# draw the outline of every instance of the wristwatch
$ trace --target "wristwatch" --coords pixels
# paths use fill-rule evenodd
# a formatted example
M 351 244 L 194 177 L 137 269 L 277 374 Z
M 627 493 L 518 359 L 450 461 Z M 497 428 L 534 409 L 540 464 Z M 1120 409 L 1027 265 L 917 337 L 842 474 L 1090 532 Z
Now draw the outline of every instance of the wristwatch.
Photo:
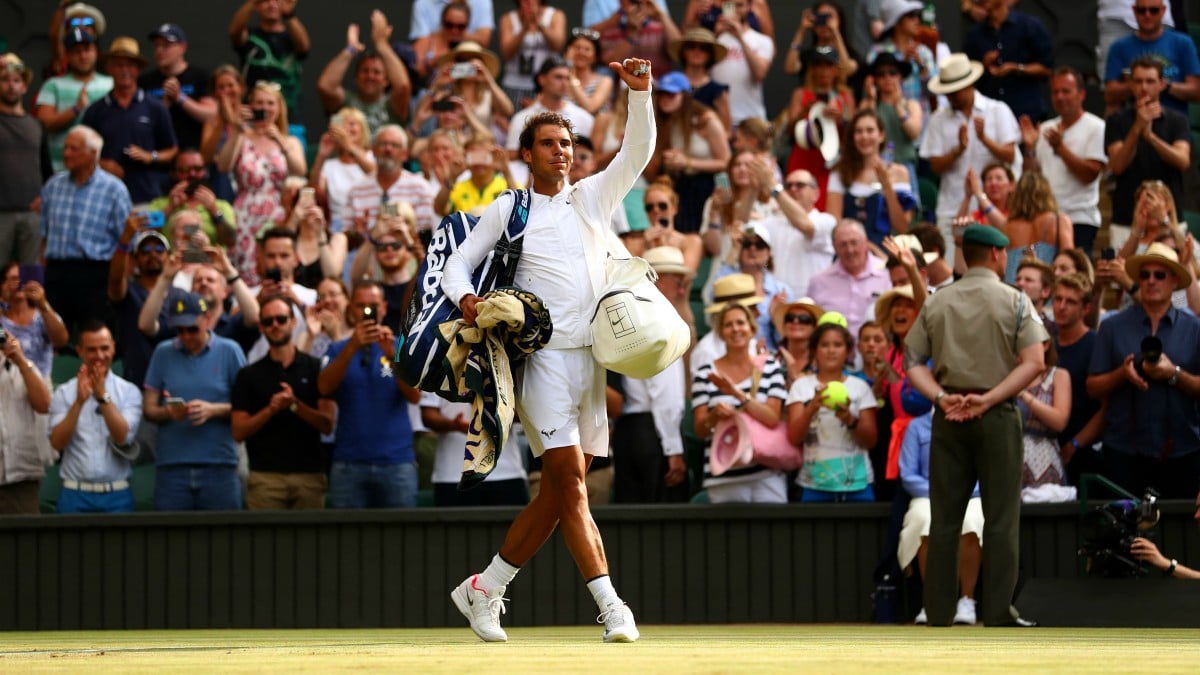
M 1174 372 L 1167 381 L 1168 385 L 1173 387 L 1178 385 L 1180 377 L 1181 369 L 1180 365 L 1175 365 Z
M 773 198 L 777 196 L 784 191 L 784 185 L 777 183 L 770 189 L 770 194 Z
M 98 397 L 94 396 L 95 401 L 100 405 L 107 404 L 112 402 L 112 398 L 110 393 L 106 392 L 102 397 Z

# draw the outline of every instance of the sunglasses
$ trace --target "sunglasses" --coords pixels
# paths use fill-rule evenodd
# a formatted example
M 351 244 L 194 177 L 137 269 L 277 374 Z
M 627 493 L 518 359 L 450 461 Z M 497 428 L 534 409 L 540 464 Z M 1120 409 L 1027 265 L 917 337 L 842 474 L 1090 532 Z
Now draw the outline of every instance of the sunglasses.
M 1144 281 L 1148 280 L 1152 277 L 1158 281 L 1164 281 L 1167 277 L 1167 272 L 1163 270 L 1141 270 L 1139 273 L 1140 280 Z
M 683 44 L 683 49 L 686 50 L 696 49 L 706 51 L 712 51 L 712 46 L 706 43 L 694 42 L 688 42 Z
M 193 325 L 191 326 L 185 326 L 177 328 L 177 332 L 184 334 L 195 334 L 200 332 L 200 327 Z
M 878 77 L 897 77 L 900 75 L 900 71 L 896 69 L 886 68 L 881 68 L 876 71 L 875 74 Z
M 791 182 L 786 182 L 784 186 L 788 189 L 800 189 L 806 187 L 816 188 L 818 186 L 814 183 L 807 182 L 801 181 L 793 181 Z
M 571 34 L 574 37 L 582 37 L 594 41 L 600 41 L 600 36 L 599 32 L 586 28 L 578 27 L 572 29 Z
M 95 24 L 95 20 L 91 17 L 74 17 L 69 20 L 67 25 L 72 28 L 85 27 L 93 27 Z
M 1135 13 L 1139 14 L 1148 15 L 1152 16 L 1157 15 L 1162 11 L 1163 7 L 1142 7 L 1134 6 Z
M 153 243 L 141 246 L 137 249 L 139 254 L 144 254 L 153 253 L 160 254 L 166 252 L 166 247 L 159 243 Z
M 784 323 L 798 323 L 804 325 L 813 325 L 817 322 L 810 314 L 804 313 L 799 314 L 789 313 L 784 316 Z
M 283 326 L 289 321 L 291 317 L 285 314 L 284 315 L 266 316 L 260 316 L 260 325 L 263 327 L 269 327 L 273 325 Z
M 740 246 L 744 249 L 753 248 L 760 250 L 765 250 L 769 249 L 769 245 L 758 239 L 743 239 Z
M 397 251 L 404 248 L 404 242 L 394 241 L 396 242 L 375 242 L 375 247 L 380 250 L 388 250 Z
M 657 210 L 664 211 L 670 208 L 669 204 L 664 202 L 649 202 L 644 204 L 644 208 L 647 213 Z
M 465 23 L 443 22 L 442 27 L 446 30 L 466 30 L 469 25 Z

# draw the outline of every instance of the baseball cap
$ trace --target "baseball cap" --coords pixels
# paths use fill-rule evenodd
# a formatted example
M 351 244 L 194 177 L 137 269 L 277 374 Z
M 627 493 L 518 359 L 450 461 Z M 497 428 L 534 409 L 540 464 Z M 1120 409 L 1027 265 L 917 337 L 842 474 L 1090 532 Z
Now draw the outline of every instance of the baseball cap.
M 164 23 L 148 35 L 149 40 L 160 37 L 172 43 L 187 43 L 186 34 L 179 25 L 171 23 Z
M 131 245 L 131 250 L 136 252 L 143 243 L 149 240 L 158 240 L 169 252 L 171 248 L 169 240 L 158 230 L 146 229 L 137 233 L 134 238 Z
M 93 34 L 80 28 L 71 28 L 63 35 L 63 42 L 65 47 L 69 48 L 79 44 L 96 44 L 96 38 Z
M 186 293 L 175 301 L 169 308 L 167 325 L 171 328 L 194 326 L 201 315 L 207 311 L 208 305 L 202 297 L 195 293 Z
M 657 86 L 657 90 L 663 93 L 671 94 L 682 93 L 690 93 L 693 89 L 690 82 L 684 73 L 676 71 L 672 71 L 664 75 L 660 78 Z

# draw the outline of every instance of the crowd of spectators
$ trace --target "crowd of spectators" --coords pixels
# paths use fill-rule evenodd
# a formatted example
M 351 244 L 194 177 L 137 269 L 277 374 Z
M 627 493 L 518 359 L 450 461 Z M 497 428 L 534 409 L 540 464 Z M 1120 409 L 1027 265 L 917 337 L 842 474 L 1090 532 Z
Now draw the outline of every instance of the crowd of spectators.
M 297 0 L 245 0 L 228 24 L 232 63 L 208 68 L 188 62 L 188 31 L 168 22 L 141 39 L 121 34 L 119 14 L 64 1 L 52 18 L 53 59 L 38 90 L 31 89 L 34 67 L 14 53 L 0 55 L 0 258 L 3 265 L 0 391 L 0 512 L 34 512 L 46 464 L 60 463 L 59 512 L 132 511 L 130 479 L 136 464 L 154 464 L 156 509 L 413 507 L 430 472 L 436 504 L 523 504 L 538 478 L 515 439 L 489 488 L 473 495 L 454 490 L 469 410 L 412 390 L 388 371 L 407 292 L 440 217 L 458 210 L 477 213 L 528 176 L 517 150 L 524 120 L 542 111 L 559 112 L 575 125 L 575 180 L 605 167 L 622 143 L 627 95 L 605 64 L 633 55 L 653 61 L 658 146 L 643 178 L 612 219 L 616 233 L 659 272 L 659 286 L 695 331 L 690 356 L 650 381 L 609 378 L 615 469 L 594 463 L 593 500 L 746 502 L 916 500 L 925 509 L 929 416 L 903 374 L 903 339 L 926 298 L 966 271 L 958 245 L 963 223 L 974 220 L 1001 230 L 1010 242 L 1006 280 L 1020 288 L 1050 330 L 1046 367 L 1018 399 L 1026 421 L 1025 499 L 1071 500 L 1084 474 L 1101 473 L 1136 495 L 1151 486 L 1170 499 L 1200 493 L 1200 269 L 1182 211 L 1192 146 L 1186 105 L 1200 100 L 1200 58 L 1168 0 L 1101 1 L 1103 117 L 1085 111 L 1086 75 L 1057 63 L 1049 31 L 1014 0 L 965 1 L 962 45 L 940 42 L 935 17 L 918 0 L 860 0 L 849 18 L 836 3 L 816 2 L 794 26 L 778 26 L 764 0 L 691 0 L 681 17 L 654 0 L 586 0 L 580 27 L 550 1 L 522 0 L 505 12 L 488 0 L 415 0 L 407 32 L 376 9 L 365 26 L 345 26 L 346 44 L 321 69 L 317 85 L 327 129 L 304 128 L 301 65 L 311 54 L 310 33 Z M 754 464 L 712 470 L 718 422 L 740 415 L 785 429 L 805 459 L 796 473 Z M 772 70 L 797 78 L 784 108 L 768 110 L 762 84 Z M 73 358 L 79 372 L 52 389 L 53 360 Z M 905 562 L 924 555 L 917 539 L 904 543 Z M 792 41 L 777 54 L 776 29 Z

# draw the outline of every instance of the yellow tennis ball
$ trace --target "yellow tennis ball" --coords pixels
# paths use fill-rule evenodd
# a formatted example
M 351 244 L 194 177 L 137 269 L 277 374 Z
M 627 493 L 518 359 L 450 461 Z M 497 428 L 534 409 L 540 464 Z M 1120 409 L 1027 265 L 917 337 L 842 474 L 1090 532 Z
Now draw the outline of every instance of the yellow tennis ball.
M 822 404 L 831 409 L 848 406 L 849 401 L 849 395 L 848 390 L 842 382 L 835 381 L 827 383 L 821 394 L 821 398 Z

